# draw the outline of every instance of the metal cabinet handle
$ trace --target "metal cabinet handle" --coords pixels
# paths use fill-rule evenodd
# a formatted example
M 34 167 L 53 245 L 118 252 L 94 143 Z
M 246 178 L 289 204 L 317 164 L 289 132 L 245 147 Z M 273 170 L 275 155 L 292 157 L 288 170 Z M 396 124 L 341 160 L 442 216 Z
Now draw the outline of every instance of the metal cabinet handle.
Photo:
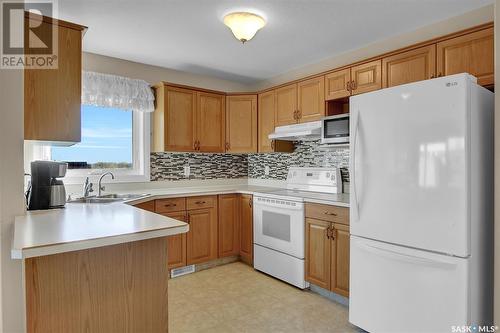
M 337 213 L 332 213 L 328 211 L 325 211 L 324 214 L 326 215 L 333 216 L 337 216 Z
M 227 142 L 226 141 L 225 146 L 226 151 L 229 150 L 230 150 L 230 144 L 231 143 Z
M 273 151 L 275 148 L 275 140 L 271 140 L 271 147 Z
M 165 204 L 164 207 L 174 207 L 178 205 L 174 204 L 168 203 L 170 204 Z
M 327 239 L 331 239 L 331 226 L 330 224 L 327 228 L 326 232 L 327 236 Z
M 204 204 L 207 202 L 205 201 L 199 201 L 195 202 L 195 204 Z
M 351 81 L 348 81 L 346 84 L 346 89 L 350 92 L 352 90 L 351 85 Z
M 252 207 L 252 200 L 249 200 L 249 207 Z
M 353 91 L 357 89 L 357 83 L 355 81 L 351 81 L 351 91 Z
M 300 110 L 297 110 L 297 120 L 301 119 L 302 118 L 302 114 Z

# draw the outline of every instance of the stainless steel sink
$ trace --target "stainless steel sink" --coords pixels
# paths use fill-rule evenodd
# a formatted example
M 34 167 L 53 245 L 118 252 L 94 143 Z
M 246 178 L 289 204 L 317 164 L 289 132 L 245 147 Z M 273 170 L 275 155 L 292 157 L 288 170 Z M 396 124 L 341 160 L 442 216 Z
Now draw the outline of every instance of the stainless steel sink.
M 106 194 L 108 195 L 96 196 L 94 197 L 80 198 L 68 201 L 68 203 L 85 203 L 89 204 L 90 203 L 107 204 L 115 202 L 124 201 L 142 197 L 148 195 L 146 194 Z

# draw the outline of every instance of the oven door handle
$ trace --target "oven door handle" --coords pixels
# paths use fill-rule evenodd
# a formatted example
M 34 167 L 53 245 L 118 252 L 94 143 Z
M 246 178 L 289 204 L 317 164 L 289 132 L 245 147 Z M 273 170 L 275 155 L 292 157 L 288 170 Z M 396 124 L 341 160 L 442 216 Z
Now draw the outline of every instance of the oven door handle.
M 260 202 L 254 198 L 254 200 L 253 204 L 254 210 L 265 209 L 269 210 L 269 208 L 273 208 L 279 210 L 285 210 L 289 211 L 292 210 L 296 211 L 303 210 L 304 206 L 305 205 L 301 202 L 294 202 L 296 206 L 290 205 L 284 206 L 272 204 L 273 203 L 267 203 L 260 201 Z

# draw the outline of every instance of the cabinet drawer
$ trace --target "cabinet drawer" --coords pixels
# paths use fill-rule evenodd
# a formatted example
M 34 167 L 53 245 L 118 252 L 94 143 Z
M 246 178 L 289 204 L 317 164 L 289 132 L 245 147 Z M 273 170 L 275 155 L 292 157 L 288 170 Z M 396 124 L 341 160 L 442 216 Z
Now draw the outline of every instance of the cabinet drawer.
M 155 212 L 160 213 L 166 213 L 171 212 L 182 211 L 186 209 L 186 203 L 185 198 L 169 198 L 167 199 L 159 199 L 155 201 Z
M 338 223 L 349 225 L 349 208 L 320 204 L 307 203 L 305 207 L 305 216 L 309 218 L 319 219 L 320 220 Z
M 188 210 L 204 208 L 211 208 L 216 206 L 217 198 L 217 196 L 201 196 L 197 197 L 191 197 L 187 198 L 187 208 Z

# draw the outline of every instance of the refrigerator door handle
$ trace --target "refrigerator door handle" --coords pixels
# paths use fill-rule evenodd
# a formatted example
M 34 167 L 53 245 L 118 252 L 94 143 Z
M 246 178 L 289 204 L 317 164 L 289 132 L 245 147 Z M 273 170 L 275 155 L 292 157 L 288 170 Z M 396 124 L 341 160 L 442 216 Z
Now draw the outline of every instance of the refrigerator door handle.
M 444 260 L 439 260 L 426 258 L 419 256 L 406 254 L 392 250 L 371 245 L 359 243 L 356 245 L 363 248 L 367 251 L 378 254 L 395 260 L 402 261 L 415 264 L 415 263 L 419 263 L 423 265 L 452 269 L 457 266 L 455 263 Z
M 359 207 L 357 194 L 356 187 L 356 172 L 355 168 L 356 164 L 356 150 L 358 133 L 359 119 L 360 115 L 360 111 L 358 110 L 356 117 L 354 129 L 354 134 L 352 152 L 352 156 L 351 158 L 352 164 L 351 168 L 352 172 L 353 192 L 354 200 L 353 206 L 354 206 L 356 212 L 355 221 L 359 221 Z

